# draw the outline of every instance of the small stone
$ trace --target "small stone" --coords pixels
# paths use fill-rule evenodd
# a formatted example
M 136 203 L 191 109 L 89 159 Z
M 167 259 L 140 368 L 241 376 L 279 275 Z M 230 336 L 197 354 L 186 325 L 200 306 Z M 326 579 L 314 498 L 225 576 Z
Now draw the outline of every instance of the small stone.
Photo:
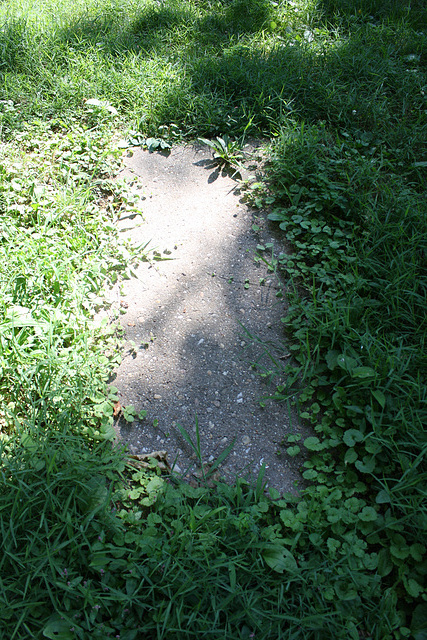
M 212 371 L 210 370 L 208 370 L 207 373 L 207 375 L 211 376 L 212 375 Z
M 158 394 L 154 394 L 154 396 L 153 396 L 155 400 L 161 400 L 162 398 L 162 396 Z
M 227 437 L 223 437 L 220 442 L 223 446 L 224 445 L 227 443 Z
M 215 407 L 220 407 L 221 405 L 222 404 L 218 401 L 214 401 L 213 404 Z
M 250 443 L 250 439 L 249 436 L 243 436 L 243 437 L 242 441 L 244 445 L 248 445 Z
M 211 429 L 215 428 L 214 427 L 214 423 L 211 421 L 208 422 L 208 427 Z

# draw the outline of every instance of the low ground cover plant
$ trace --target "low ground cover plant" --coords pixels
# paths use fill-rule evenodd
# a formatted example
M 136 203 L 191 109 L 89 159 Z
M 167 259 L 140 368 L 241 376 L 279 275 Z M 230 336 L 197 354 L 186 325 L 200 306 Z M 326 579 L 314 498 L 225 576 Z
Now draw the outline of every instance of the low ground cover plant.
M 3 143 L 0 160 L 0 435 L 1 475 L 0 636 L 10 638 L 236 638 L 423 640 L 427 637 L 426 565 L 426 370 L 427 244 L 425 192 L 426 86 L 426 10 L 423 2 L 367 2 L 234 0 L 83 3 L 42 1 L 36 5 L 14 2 L 0 4 L 0 131 Z M 119 240 L 114 221 L 135 205 L 125 186 L 113 182 L 116 147 L 131 144 L 165 147 L 180 139 L 240 140 L 245 134 L 272 137 L 271 162 L 263 178 L 247 187 L 248 198 L 275 223 L 294 249 L 265 259 L 285 277 L 289 311 L 283 319 L 294 361 L 267 373 L 277 377 L 276 401 L 297 398 L 301 418 L 310 421 L 316 434 L 302 441 L 296 432 L 282 445 L 288 456 L 300 456 L 307 488 L 298 496 L 263 493 L 262 476 L 254 487 L 239 479 L 234 486 L 190 486 L 165 476 L 154 460 L 148 468 L 131 461 L 111 443 L 115 390 L 106 384 L 122 347 L 118 327 L 93 320 L 105 301 L 104 288 L 131 273 L 133 261 L 144 257 L 144 248 L 126 247 Z
M 302 476 L 318 484 L 305 491 L 305 498 L 318 494 L 325 499 L 319 518 L 335 524 L 331 530 L 341 533 L 336 540 L 338 550 L 351 527 L 354 536 L 352 517 L 366 519 L 359 540 L 385 586 L 389 583 L 409 617 L 412 611 L 424 611 L 425 575 L 425 498 L 426 408 L 425 313 L 427 286 L 424 248 L 426 244 L 426 208 L 415 183 L 410 186 L 390 167 L 383 173 L 382 160 L 376 168 L 372 155 L 354 151 L 358 141 L 349 148 L 347 139 L 330 139 L 324 128 L 303 128 L 287 132 L 280 141 L 268 173 L 270 188 L 264 197 L 274 201 L 268 218 L 278 223 L 296 251 L 276 256 L 276 265 L 289 275 L 293 284 L 289 291 L 290 310 L 283 319 L 296 362 L 274 373 L 282 376 L 275 397 L 283 401 L 296 391 L 287 381 L 305 380 L 305 390 L 300 394 L 301 416 L 312 422 L 317 435 L 304 440 L 304 447 L 313 452 Z M 295 457 L 301 448 L 298 437 L 290 436 L 288 452 Z M 338 491 L 341 505 L 331 511 L 330 497 Z M 357 489 L 350 500 L 343 500 L 346 488 Z M 347 510 L 357 503 L 357 515 L 351 516 Z

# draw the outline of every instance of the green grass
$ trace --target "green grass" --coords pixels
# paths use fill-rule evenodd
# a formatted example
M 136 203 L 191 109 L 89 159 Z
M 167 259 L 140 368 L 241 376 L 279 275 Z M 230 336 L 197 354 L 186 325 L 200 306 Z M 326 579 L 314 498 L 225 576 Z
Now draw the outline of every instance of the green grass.
M 330 562 L 319 545 L 304 557 L 289 540 L 284 546 L 282 525 L 296 501 L 292 496 L 273 505 L 259 490 L 240 480 L 234 487 L 218 484 L 214 492 L 206 488 L 167 484 L 161 477 L 124 465 L 121 451 L 113 451 L 105 442 L 93 447 L 70 435 L 64 423 L 63 431 L 41 436 L 38 429 L 19 446 L 9 448 L 2 471 L 1 516 L 2 531 L 1 586 L 3 616 L 0 629 L 12 638 L 108 638 L 183 638 L 216 637 L 231 638 L 287 638 L 291 629 L 294 638 L 357 638 L 356 629 L 375 625 L 376 606 L 381 606 L 387 616 L 393 616 L 393 608 L 382 600 L 379 579 L 343 562 L 340 572 L 331 571 Z M 299 509 L 302 539 L 316 536 L 317 522 Z M 153 500 L 139 497 L 151 494 Z
M 0 286 L 2 291 L 0 314 L 2 429 L 7 433 L 17 425 L 37 420 L 41 414 L 46 423 L 65 413 L 83 415 L 87 397 L 104 399 L 108 367 L 118 362 L 117 345 L 117 328 L 93 322 L 94 315 L 104 302 L 103 290 L 131 269 L 130 252 L 120 242 L 113 220 L 115 212 L 128 206 L 125 193 L 108 181 L 114 163 L 105 139 L 98 133 L 74 130 L 72 134 L 55 134 L 51 131 L 28 127 L 25 133 L 19 136 L 20 155 L 12 145 L 3 149 L 0 193 L 3 212 L 2 221 Z M 111 434 L 111 426 L 107 417 L 102 424 L 104 435 Z
M 107 99 L 119 111 L 121 118 L 146 133 L 154 134 L 160 125 L 177 124 L 184 135 L 240 134 L 249 126 L 249 132 L 266 135 L 277 131 L 290 113 L 309 121 L 334 120 L 335 124 L 369 126 L 386 123 L 385 115 L 394 105 L 398 105 L 393 130 L 401 120 L 417 120 L 423 82 L 418 74 L 400 72 L 408 66 L 405 55 L 420 55 L 423 39 L 406 26 L 396 27 L 388 21 L 372 23 L 365 27 L 362 21 L 355 21 L 350 36 L 337 17 L 334 24 L 319 25 L 315 2 L 301 2 L 299 11 L 283 3 L 275 11 L 269 2 L 259 3 L 260 12 L 250 11 L 258 3 L 183 2 L 154 3 L 110 2 L 101 9 L 96 5 L 53 5 L 46 3 L 27 12 L 13 9 L 13 3 L 2 7 L 4 26 L 0 37 L 4 98 L 13 100 L 16 109 L 4 119 L 3 128 L 6 133 L 35 115 L 66 118 L 85 117 L 84 100 L 91 98 Z M 404 106 L 408 94 L 417 101 Z M 416 68 L 415 62 L 409 62 L 411 70 Z
M 0 133 L 3 143 L 0 159 L 0 421 L 1 481 L 0 632 L 9 638 L 212 638 L 424 640 L 427 636 L 426 389 L 427 227 L 426 188 L 427 86 L 426 69 L 427 13 L 424 1 L 299 0 L 293 3 L 252 0 L 34 2 L 13 0 L 0 5 Z M 262 476 L 254 488 L 239 480 L 234 487 L 191 487 L 165 478 L 153 461 L 151 469 L 131 466 L 122 451 L 111 446 L 115 390 L 106 384 L 123 347 L 117 326 L 94 323 L 95 312 L 106 304 L 105 288 L 131 273 L 133 261 L 144 257 L 143 250 L 122 246 L 115 227 L 115 218 L 135 205 L 125 185 L 113 184 L 117 139 L 152 137 L 159 146 L 197 137 L 228 141 L 222 159 L 239 157 L 238 142 L 250 134 L 271 138 L 271 161 L 261 181 L 247 185 L 247 197 L 279 226 L 293 251 L 268 257 L 267 246 L 259 255 L 285 277 L 289 311 L 282 321 L 295 359 L 283 369 L 272 356 L 269 377 L 277 377 L 276 399 L 284 402 L 297 395 L 301 418 L 311 422 L 315 435 L 302 442 L 294 434 L 282 445 L 290 457 L 300 456 L 307 488 L 299 498 L 262 495 Z

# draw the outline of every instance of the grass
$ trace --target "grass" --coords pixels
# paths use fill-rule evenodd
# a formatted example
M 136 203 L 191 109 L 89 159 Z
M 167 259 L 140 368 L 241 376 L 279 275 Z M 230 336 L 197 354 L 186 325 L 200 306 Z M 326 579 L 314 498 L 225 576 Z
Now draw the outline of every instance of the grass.
M 122 452 L 112 450 L 105 441 L 91 447 L 69 433 L 65 423 L 62 430 L 41 435 L 38 428 L 19 445 L 10 449 L 4 461 L 1 508 L 2 536 L 1 582 L 3 611 L 1 630 L 12 637 L 83 638 L 91 637 L 150 638 L 214 637 L 235 638 L 287 638 L 291 628 L 295 638 L 353 637 L 359 615 L 366 615 L 373 602 L 380 600 L 379 580 L 345 564 L 337 576 L 320 548 L 305 556 L 283 545 L 281 521 L 296 499 L 281 500 L 274 505 L 257 490 L 240 479 L 234 487 L 218 484 L 214 493 L 209 488 L 169 484 L 158 475 L 124 465 Z M 335 591 L 348 597 L 349 581 L 360 594 L 360 603 L 352 602 L 352 612 L 344 600 L 333 606 Z M 315 535 L 316 523 L 306 519 L 304 536 Z M 145 496 L 155 495 L 151 508 Z M 375 616 L 372 612 L 365 620 L 366 625 Z M 208 582 L 209 591 L 201 587 Z
M 102 290 L 116 281 L 119 273 L 126 274 L 131 267 L 130 250 L 120 244 L 111 214 L 128 206 L 124 195 L 107 180 L 112 169 L 107 144 L 100 134 L 74 130 L 72 134 L 55 134 L 50 130 L 28 127 L 26 133 L 19 136 L 19 144 L 24 150 L 13 158 L 7 155 L 16 153 L 13 145 L 3 149 L 1 196 L 3 209 L 2 240 L 0 250 L 2 265 L 0 280 L 2 291 L 0 340 L 2 359 L 2 375 L 0 387 L 2 400 L 2 429 L 7 433 L 18 424 L 39 419 L 40 414 L 47 423 L 59 412 L 81 413 L 87 397 L 105 396 L 105 383 L 108 373 L 107 364 L 117 362 L 115 351 L 118 339 L 117 330 L 106 325 L 98 327 L 92 319 L 104 300 Z M 99 204 L 109 197 L 110 212 Z M 111 426 L 104 420 L 102 429 L 111 435 Z
M 427 259 L 425 181 L 427 13 L 423 2 L 302 0 L 293 3 L 252 0 L 53 2 L 12 1 L 0 4 L 0 126 L 1 294 L 0 314 L 1 544 L 0 571 L 1 634 L 11 638 L 236 638 L 423 640 L 427 637 L 426 572 L 426 355 Z M 234 142 L 220 156 L 225 162 L 239 155 L 235 142 L 251 134 L 271 138 L 271 161 L 261 181 L 248 185 L 247 196 L 282 232 L 294 250 L 265 259 L 286 278 L 289 313 L 282 319 L 295 360 L 283 369 L 271 358 L 278 402 L 297 395 L 301 418 L 311 422 L 315 434 L 301 443 L 295 435 L 282 445 L 289 456 L 300 456 L 307 487 L 299 498 L 262 493 L 262 476 L 254 488 L 239 480 L 235 486 L 191 487 L 164 476 L 154 460 L 149 469 L 133 464 L 111 443 L 115 390 L 106 383 L 120 356 L 121 335 L 116 326 L 93 322 L 97 310 L 106 304 L 105 288 L 130 273 L 144 249 L 122 246 L 114 220 L 135 205 L 125 185 L 113 183 L 117 142 L 123 136 L 159 146 L 197 137 Z

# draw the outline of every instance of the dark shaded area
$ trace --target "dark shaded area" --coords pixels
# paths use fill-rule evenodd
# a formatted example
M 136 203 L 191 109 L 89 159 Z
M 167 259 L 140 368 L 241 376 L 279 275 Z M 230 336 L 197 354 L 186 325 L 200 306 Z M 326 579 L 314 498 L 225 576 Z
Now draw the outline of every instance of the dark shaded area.
M 393 24 L 399 24 L 403 20 L 415 29 L 424 29 L 427 25 L 427 20 L 426 9 L 424 0 L 389 0 L 385 2 L 382 0 L 353 0 L 318 0 L 318 5 L 325 16 L 331 23 L 335 23 L 340 20 L 348 21 L 350 26 L 354 22 L 354 18 L 361 18 L 361 20 L 383 22 Z

